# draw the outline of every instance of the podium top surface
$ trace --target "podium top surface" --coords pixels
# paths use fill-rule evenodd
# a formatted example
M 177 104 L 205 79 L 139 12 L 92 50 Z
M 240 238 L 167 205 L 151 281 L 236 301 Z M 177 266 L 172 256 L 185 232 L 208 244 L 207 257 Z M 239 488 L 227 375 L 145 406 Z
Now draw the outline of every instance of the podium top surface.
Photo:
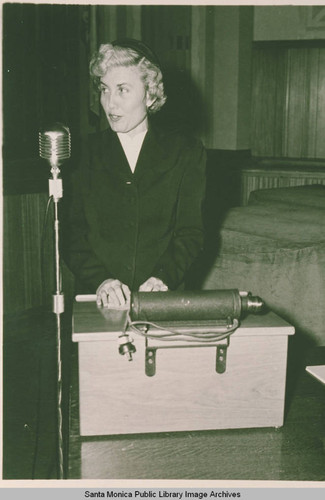
M 72 339 L 74 342 L 87 341 L 109 341 L 114 339 L 127 329 L 128 321 L 128 309 L 115 309 L 99 308 L 94 300 L 88 302 L 75 302 L 73 308 Z M 293 326 L 271 311 L 264 314 L 250 314 L 240 320 L 240 324 L 233 336 L 239 337 L 248 336 L 293 335 L 295 331 Z

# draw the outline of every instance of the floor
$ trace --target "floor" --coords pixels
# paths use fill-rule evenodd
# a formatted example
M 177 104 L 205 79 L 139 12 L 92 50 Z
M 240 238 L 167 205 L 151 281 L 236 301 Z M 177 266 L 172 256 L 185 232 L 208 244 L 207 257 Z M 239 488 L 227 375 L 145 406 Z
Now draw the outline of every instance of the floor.
M 68 437 L 69 368 L 73 347 L 70 343 L 70 316 L 68 311 L 62 316 L 63 332 L 63 355 L 65 384 L 63 393 L 64 429 L 65 477 L 71 479 L 85 478 L 90 479 L 180 479 L 321 481 L 325 481 L 325 386 L 305 372 L 305 364 L 325 364 L 325 347 L 315 348 L 305 344 L 297 334 L 290 340 L 288 367 L 286 412 L 285 425 L 280 429 L 249 429 L 122 436 L 82 440 L 76 435 Z M 39 309 L 6 318 L 4 323 L 3 362 L 4 371 L 3 448 L 3 479 L 59 479 L 58 471 L 56 407 L 56 333 L 55 318 L 52 313 Z

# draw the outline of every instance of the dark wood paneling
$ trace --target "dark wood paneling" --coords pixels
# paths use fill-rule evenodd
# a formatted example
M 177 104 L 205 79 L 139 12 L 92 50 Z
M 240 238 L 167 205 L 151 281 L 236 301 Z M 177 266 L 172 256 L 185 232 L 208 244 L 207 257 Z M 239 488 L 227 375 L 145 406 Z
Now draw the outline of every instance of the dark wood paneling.
M 42 282 L 47 280 L 41 274 L 41 236 L 42 226 L 41 213 L 45 213 L 46 201 L 46 195 L 37 195 L 28 194 L 4 197 L 4 263 L 3 284 L 4 312 L 14 312 L 24 310 L 37 305 L 41 305 L 43 301 L 43 291 Z
M 325 56 L 325 41 L 303 41 L 292 43 L 264 43 L 255 44 L 253 48 L 253 76 L 252 111 L 252 149 L 253 155 L 257 156 L 303 158 L 325 158 L 324 136 L 325 130 L 325 111 L 324 100 L 325 72 L 324 68 Z
M 291 49 L 287 52 L 288 58 L 288 73 L 286 81 L 287 85 L 287 103 L 286 118 L 287 124 L 286 128 L 287 140 L 284 151 L 285 156 L 298 157 L 302 157 L 306 156 L 306 144 L 308 136 L 308 130 L 306 126 L 309 114 L 308 110 L 309 94 L 309 84 L 311 80 L 311 76 L 308 70 L 309 57 L 306 49 Z
M 44 225 L 48 197 L 46 193 L 29 194 L 5 196 L 3 200 L 3 211 L 4 215 L 3 226 L 3 307 L 5 313 L 15 313 L 43 305 L 51 308 L 52 296 L 55 287 L 54 272 L 53 208 L 51 205 L 48 212 L 47 223 Z M 71 275 L 62 262 L 63 286 L 63 291 L 66 295 L 68 300 L 72 295 L 73 280 Z
M 282 155 L 285 148 L 287 123 L 288 116 L 287 109 L 287 80 L 288 54 L 284 51 L 268 47 L 264 49 L 258 49 L 253 52 L 253 79 L 252 102 L 252 149 L 254 154 L 262 156 L 269 156 Z

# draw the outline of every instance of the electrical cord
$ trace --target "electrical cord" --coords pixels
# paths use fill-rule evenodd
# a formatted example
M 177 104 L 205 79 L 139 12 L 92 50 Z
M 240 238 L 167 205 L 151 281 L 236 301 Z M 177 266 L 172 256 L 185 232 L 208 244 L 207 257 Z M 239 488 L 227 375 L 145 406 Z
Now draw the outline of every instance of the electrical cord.
M 216 331 L 204 333 L 200 332 L 199 333 L 193 332 L 182 332 L 171 329 L 149 321 L 128 321 L 128 327 L 134 332 L 146 338 L 157 339 L 163 341 L 180 341 L 193 342 L 210 343 L 217 342 L 226 338 L 233 334 L 237 329 L 239 325 L 238 319 L 233 319 L 233 325 L 225 328 L 213 329 Z M 148 329 L 151 327 L 159 331 L 159 333 L 155 333 Z M 146 330 L 139 328 L 140 325 L 146 328 Z M 166 333 L 162 333 L 163 330 Z
M 45 250 L 46 232 L 48 221 L 49 210 L 51 205 L 52 202 L 53 204 L 53 196 L 50 196 L 47 201 L 43 222 L 41 236 L 41 283 L 44 285 L 45 281 L 45 259 L 44 254 Z M 45 293 L 44 286 L 42 288 L 42 303 L 44 303 L 45 299 Z
M 37 479 L 36 476 L 37 460 L 39 449 L 39 443 L 40 435 L 39 437 L 40 427 L 40 417 L 41 395 L 42 360 L 43 353 L 41 349 L 42 343 L 37 343 L 38 357 L 38 378 L 37 401 L 36 415 L 35 436 L 35 443 L 31 477 L 33 479 Z M 42 227 L 41 234 L 41 240 L 40 257 L 41 261 L 40 265 L 41 273 L 41 283 L 44 284 L 45 270 L 45 260 L 44 255 L 46 236 L 46 231 L 48 220 L 48 216 L 51 203 L 54 197 L 50 196 L 47 201 Z M 44 303 L 44 287 L 42 287 L 42 303 Z
M 60 354 L 61 350 L 61 333 L 59 320 L 57 314 L 57 336 L 56 340 L 57 356 L 57 369 L 58 373 L 57 388 L 57 404 L 59 409 L 57 413 L 58 441 L 58 462 L 57 466 L 59 469 L 58 473 L 60 478 L 64 476 L 63 465 L 62 444 L 63 440 L 62 435 L 62 413 L 61 409 L 62 399 L 62 375 L 61 358 Z M 36 433 L 32 471 L 32 479 L 37 479 L 37 465 L 39 450 L 41 406 L 42 391 L 41 388 L 41 380 L 43 376 L 42 371 L 42 358 L 43 352 L 41 352 L 40 344 L 38 344 L 38 380 L 36 420 Z M 48 219 L 51 204 L 54 202 L 52 194 L 47 201 L 43 222 L 41 236 L 41 283 L 45 284 L 45 245 L 47 233 Z M 45 291 L 43 286 L 42 291 L 42 304 L 45 304 Z

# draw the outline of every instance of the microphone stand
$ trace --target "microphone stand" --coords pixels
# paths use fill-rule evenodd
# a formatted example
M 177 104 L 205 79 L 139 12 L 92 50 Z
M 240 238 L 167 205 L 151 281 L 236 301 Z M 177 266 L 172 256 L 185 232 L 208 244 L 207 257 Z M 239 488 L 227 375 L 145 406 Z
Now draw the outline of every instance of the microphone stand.
M 64 297 L 62 289 L 60 266 L 59 230 L 58 203 L 63 195 L 62 180 L 59 176 L 60 172 L 58 165 L 58 161 L 51 159 L 51 167 L 52 179 L 49 179 L 49 195 L 52 196 L 54 204 L 54 226 L 55 248 L 55 293 L 53 296 L 53 312 L 56 316 L 56 327 L 57 370 L 57 408 L 58 442 L 58 453 L 59 479 L 64 479 L 64 463 L 63 440 L 63 428 L 62 405 L 62 369 L 61 346 L 61 315 L 64 311 Z

